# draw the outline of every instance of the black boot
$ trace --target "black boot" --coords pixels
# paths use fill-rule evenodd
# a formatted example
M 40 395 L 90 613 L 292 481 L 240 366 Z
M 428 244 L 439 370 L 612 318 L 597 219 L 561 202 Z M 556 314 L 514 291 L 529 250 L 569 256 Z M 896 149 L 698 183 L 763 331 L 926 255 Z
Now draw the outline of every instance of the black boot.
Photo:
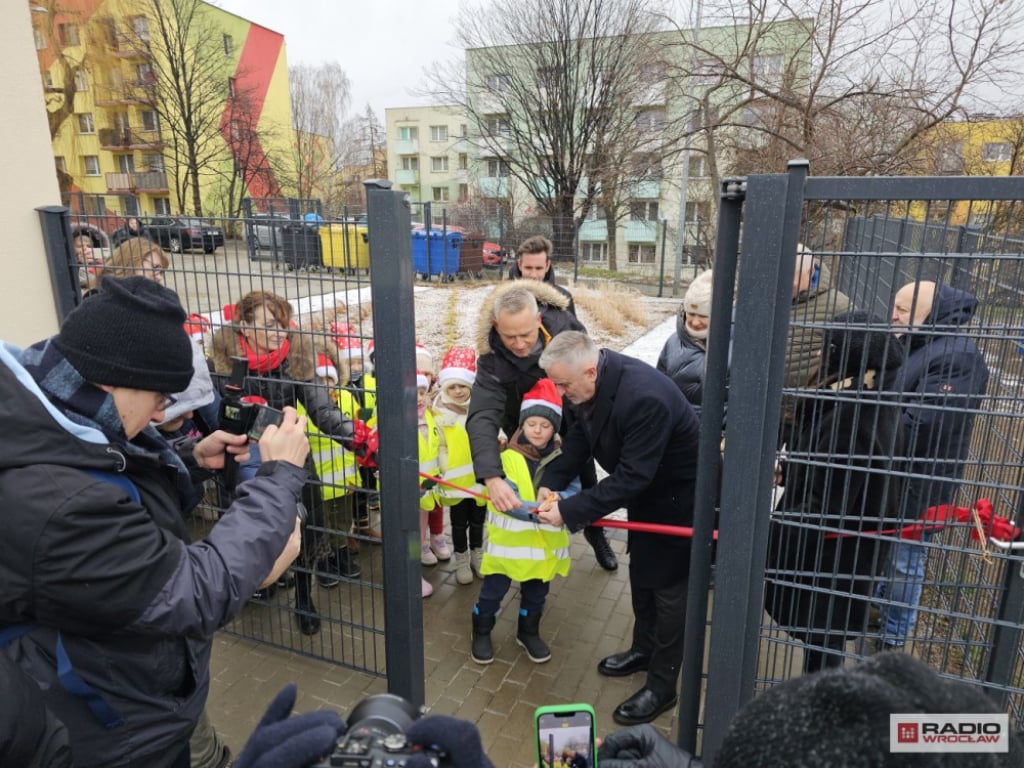
M 541 616 L 541 611 L 527 611 L 520 609 L 516 639 L 517 643 L 525 649 L 532 662 L 543 663 L 549 661 L 551 657 L 550 648 L 539 636 L 539 624 Z
M 308 572 L 297 572 L 295 579 L 296 613 L 301 634 L 312 635 L 319 633 L 321 626 L 321 621 L 311 597 L 312 583 L 312 574 Z
M 361 574 L 361 569 L 348 546 L 342 546 L 317 562 L 318 582 L 321 588 L 330 589 L 338 586 L 341 582 L 341 577 L 349 579 L 357 579 Z
M 601 568 L 608 571 L 613 571 L 617 570 L 618 565 L 616 557 L 608 542 L 603 528 L 596 526 L 586 526 L 583 532 L 585 538 L 592 547 L 597 561 Z
M 493 649 L 491 641 L 491 632 L 496 622 L 496 616 L 484 616 L 474 612 L 471 619 L 473 628 L 471 657 L 477 664 L 490 664 L 494 658 Z

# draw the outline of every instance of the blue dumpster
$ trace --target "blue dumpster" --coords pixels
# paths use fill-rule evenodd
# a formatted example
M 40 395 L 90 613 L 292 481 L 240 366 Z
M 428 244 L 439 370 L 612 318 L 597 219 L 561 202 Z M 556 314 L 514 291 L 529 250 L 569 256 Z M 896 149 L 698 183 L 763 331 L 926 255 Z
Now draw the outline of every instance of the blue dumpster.
M 459 270 L 460 251 L 463 239 L 460 233 L 451 232 L 445 235 L 439 230 L 417 230 L 412 232 L 412 256 L 414 272 L 423 276 L 427 279 L 435 275 L 445 274 L 454 277 Z

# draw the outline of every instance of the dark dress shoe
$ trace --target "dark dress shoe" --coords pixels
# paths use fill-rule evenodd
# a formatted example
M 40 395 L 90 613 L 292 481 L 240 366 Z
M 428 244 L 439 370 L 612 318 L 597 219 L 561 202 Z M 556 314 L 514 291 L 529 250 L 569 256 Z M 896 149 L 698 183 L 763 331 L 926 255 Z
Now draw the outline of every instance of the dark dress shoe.
M 631 649 L 608 657 L 598 663 L 598 672 L 603 675 L 611 677 L 628 676 L 634 672 L 648 670 L 650 655 Z
M 583 531 L 584 537 L 592 547 L 597 561 L 600 567 L 607 571 L 616 571 L 618 567 L 617 559 L 606 537 L 605 531 L 601 527 L 595 526 L 587 526 Z
M 663 713 L 673 708 L 677 702 L 677 697 L 674 693 L 667 696 L 660 696 L 649 688 L 644 687 L 617 707 L 613 713 L 613 718 L 618 724 L 627 726 L 648 723 L 654 720 Z

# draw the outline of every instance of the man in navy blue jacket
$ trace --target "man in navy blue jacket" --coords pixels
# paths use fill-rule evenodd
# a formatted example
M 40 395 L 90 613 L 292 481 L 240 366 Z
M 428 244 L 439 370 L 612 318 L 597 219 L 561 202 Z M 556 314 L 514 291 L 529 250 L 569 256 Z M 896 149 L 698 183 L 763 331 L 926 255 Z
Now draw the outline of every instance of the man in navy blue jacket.
M 545 471 L 544 484 L 551 488 L 564 487 L 592 457 L 609 472 L 609 476 L 575 496 L 542 507 L 541 520 L 554 525 L 564 524 L 573 532 L 625 506 L 631 521 L 692 527 L 699 420 L 673 381 L 645 363 L 608 350 L 599 350 L 585 334 L 567 330 L 550 341 L 539 362 L 565 398 L 576 404 L 579 417 L 563 440 L 562 455 Z M 615 722 L 628 725 L 651 721 L 675 705 L 678 675 L 682 656 L 691 539 L 668 535 L 629 531 L 631 601 L 635 618 L 631 648 L 601 660 L 597 670 L 605 676 L 624 676 L 646 669 L 646 685 L 614 710 Z
M 887 378 L 885 389 L 899 393 L 905 442 L 909 456 L 905 501 L 902 506 L 907 525 L 919 520 L 929 507 L 955 503 L 964 463 L 968 455 L 975 414 L 987 387 L 989 372 L 979 347 L 961 329 L 972 320 L 978 301 L 967 291 L 923 280 L 903 286 L 895 295 L 892 319 L 894 330 L 906 346 L 905 362 Z M 902 539 L 893 546 L 886 580 L 878 585 L 876 595 L 884 600 L 881 605 L 884 648 L 902 648 L 915 625 L 923 587 L 928 547 Z M 922 542 L 931 537 L 924 532 Z

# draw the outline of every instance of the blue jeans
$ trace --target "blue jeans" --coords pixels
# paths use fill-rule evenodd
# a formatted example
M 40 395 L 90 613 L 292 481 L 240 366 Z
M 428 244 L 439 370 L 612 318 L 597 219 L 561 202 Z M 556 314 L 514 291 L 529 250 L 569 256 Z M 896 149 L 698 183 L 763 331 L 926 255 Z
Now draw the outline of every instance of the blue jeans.
M 901 647 L 906 643 L 907 637 L 914 631 L 924 582 L 928 547 L 909 540 L 901 539 L 892 546 L 886 574 L 889 578 L 879 582 L 875 591 L 875 596 L 898 604 L 882 604 L 880 608 L 882 617 L 883 640 L 886 644 Z M 930 533 L 922 532 L 921 541 L 926 542 L 932 538 Z

